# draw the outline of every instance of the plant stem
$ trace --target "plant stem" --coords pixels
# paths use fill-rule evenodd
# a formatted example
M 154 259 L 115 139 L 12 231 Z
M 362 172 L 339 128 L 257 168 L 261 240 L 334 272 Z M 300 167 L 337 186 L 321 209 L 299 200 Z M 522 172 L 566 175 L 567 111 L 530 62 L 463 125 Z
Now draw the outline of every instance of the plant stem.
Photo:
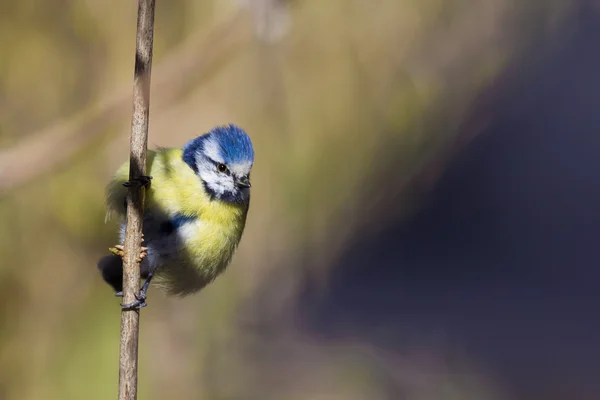
M 142 176 L 146 175 L 146 164 L 149 108 L 155 5 L 155 0 L 138 0 L 138 11 L 133 96 L 133 110 L 130 141 L 130 182 L 134 182 Z M 130 185 L 127 198 L 126 233 L 124 243 L 123 272 L 123 303 L 129 303 L 135 301 L 135 295 L 139 291 L 140 279 L 140 267 L 137 261 L 140 251 L 144 206 L 144 200 L 145 188 L 140 185 Z M 119 400 L 137 400 L 138 364 L 139 309 L 131 310 L 122 310 L 121 317 L 119 372 Z

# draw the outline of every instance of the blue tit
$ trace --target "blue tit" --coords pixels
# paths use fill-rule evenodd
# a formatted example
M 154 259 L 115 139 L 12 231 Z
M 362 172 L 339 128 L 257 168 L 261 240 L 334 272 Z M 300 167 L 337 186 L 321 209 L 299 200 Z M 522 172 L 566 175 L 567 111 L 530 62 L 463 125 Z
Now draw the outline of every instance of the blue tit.
M 221 274 L 230 262 L 244 231 L 250 200 L 250 175 L 254 160 L 254 150 L 249 136 L 238 125 L 218 126 L 207 133 L 188 142 L 182 149 L 164 148 L 147 152 L 147 172 L 152 178 L 146 189 L 142 244 L 144 252 L 141 262 L 141 277 L 146 280 L 135 303 L 123 307 L 145 307 L 146 291 L 150 282 L 171 295 L 185 296 L 199 291 Z M 129 173 L 129 162 L 119 168 L 106 189 L 107 217 L 117 213 L 123 220 L 126 213 L 127 182 Z M 118 295 L 122 295 L 122 245 L 125 234 L 125 221 L 120 228 L 120 252 L 102 258 L 97 264 L 105 281 L 114 288 Z

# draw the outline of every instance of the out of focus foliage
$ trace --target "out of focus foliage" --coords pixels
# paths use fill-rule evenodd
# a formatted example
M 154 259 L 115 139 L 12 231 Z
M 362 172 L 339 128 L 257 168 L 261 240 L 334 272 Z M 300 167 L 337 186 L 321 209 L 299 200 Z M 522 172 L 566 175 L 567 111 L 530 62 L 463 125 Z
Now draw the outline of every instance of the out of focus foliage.
M 235 122 L 245 127 L 255 141 L 256 155 L 252 206 L 244 239 L 231 269 L 197 297 L 180 300 L 167 299 L 151 290 L 149 307 L 142 312 L 140 398 L 271 399 L 386 399 L 386 381 L 402 382 L 410 399 L 491 399 L 500 396 L 486 377 L 466 373 L 476 369 L 467 363 L 453 371 L 436 364 L 390 356 L 350 340 L 332 345 L 309 337 L 289 318 L 273 318 L 287 313 L 304 272 L 300 262 L 310 256 L 313 279 L 327 276 L 328 265 L 355 229 L 381 222 L 371 220 L 375 210 L 394 205 L 394 213 L 410 208 L 411 200 L 403 185 L 444 146 L 452 142 L 469 106 L 484 88 L 502 74 L 510 62 L 560 34 L 563 20 L 569 15 L 569 0 L 526 2 L 511 0 L 412 1 L 302 0 L 291 2 L 158 0 L 157 9 L 149 145 L 178 146 L 216 124 Z M 0 163 L 3 152 L 27 139 L 48 150 L 58 162 L 3 192 L 0 205 L 0 399 L 105 399 L 116 395 L 119 304 L 97 274 L 94 262 L 115 242 L 116 225 L 104 223 L 103 188 L 112 171 L 127 158 L 131 83 L 137 6 L 134 1 L 0 1 Z M 65 143 L 43 135 L 52 126 L 64 126 L 74 138 L 86 137 L 73 153 L 63 154 Z M 18 155 L 23 161 L 33 157 L 25 147 Z M 269 338 L 254 326 L 268 327 Z M 86 120 L 95 117 L 93 134 Z M 118 112 L 104 112 L 116 103 Z

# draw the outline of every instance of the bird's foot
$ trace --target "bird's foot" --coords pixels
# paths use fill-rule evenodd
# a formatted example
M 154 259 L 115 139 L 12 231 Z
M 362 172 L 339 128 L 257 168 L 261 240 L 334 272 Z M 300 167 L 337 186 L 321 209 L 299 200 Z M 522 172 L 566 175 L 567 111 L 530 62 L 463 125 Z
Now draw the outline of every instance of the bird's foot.
M 122 245 L 115 245 L 114 247 L 110 247 L 109 250 L 111 253 L 117 256 L 124 257 L 124 246 Z
M 136 300 L 130 303 L 125 304 L 121 304 L 122 309 L 124 310 L 139 309 L 143 308 L 147 306 L 146 301 L 147 296 L 145 292 L 142 288 L 139 293 L 135 295 Z M 120 291 L 121 295 L 122 297 L 122 291 L 121 293 Z
M 147 306 L 146 302 L 147 296 L 147 292 L 150 283 L 153 277 L 153 272 L 150 272 L 138 294 L 134 295 L 136 299 L 135 301 L 127 304 L 121 304 L 122 310 L 135 309 L 140 309 Z M 123 291 L 116 293 L 116 296 L 121 297 L 123 296 Z
M 151 176 L 141 176 L 128 181 L 127 181 L 123 183 L 123 186 L 127 187 L 136 186 L 147 187 L 151 184 L 151 180 L 154 178 Z
M 121 304 L 122 310 L 135 309 L 140 309 L 147 306 L 146 302 L 147 296 L 147 292 L 150 282 L 152 278 L 152 274 L 150 274 L 148 278 L 140 290 L 139 293 L 134 295 L 136 300 L 130 303 L 125 304 Z M 122 290 L 115 295 L 122 297 L 123 295 Z
M 109 251 L 113 254 L 117 256 L 124 257 L 124 245 L 119 244 L 109 248 Z M 143 245 L 140 249 L 140 253 L 137 259 L 135 260 L 139 263 L 141 263 L 144 258 L 148 255 L 148 247 L 143 247 Z M 144 240 L 144 237 L 143 232 L 140 241 L 142 244 Z
M 141 263 L 144 258 L 148 255 L 148 247 L 141 247 L 139 257 L 135 260 L 139 263 Z

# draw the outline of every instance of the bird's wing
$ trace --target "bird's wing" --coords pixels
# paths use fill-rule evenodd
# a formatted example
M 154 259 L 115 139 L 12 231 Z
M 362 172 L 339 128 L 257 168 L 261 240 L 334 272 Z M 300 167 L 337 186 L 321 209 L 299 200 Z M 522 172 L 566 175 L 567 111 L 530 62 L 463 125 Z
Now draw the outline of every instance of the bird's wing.
M 125 203 L 128 189 L 123 184 L 129 179 L 129 163 L 127 162 L 120 166 L 107 186 L 105 190 L 105 198 L 107 211 L 105 221 L 108 221 L 114 214 L 124 216 L 126 211 L 126 205 Z
M 105 221 L 108 221 L 114 214 L 124 217 L 126 212 L 126 197 L 129 189 L 123 185 L 123 184 L 129 180 L 129 162 L 125 162 L 119 167 L 106 187 L 105 192 L 105 199 L 107 211 Z M 147 171 L 151 174 L 152 169 L 155 158 L 156 152 L 149 150 L 147 154 Z

